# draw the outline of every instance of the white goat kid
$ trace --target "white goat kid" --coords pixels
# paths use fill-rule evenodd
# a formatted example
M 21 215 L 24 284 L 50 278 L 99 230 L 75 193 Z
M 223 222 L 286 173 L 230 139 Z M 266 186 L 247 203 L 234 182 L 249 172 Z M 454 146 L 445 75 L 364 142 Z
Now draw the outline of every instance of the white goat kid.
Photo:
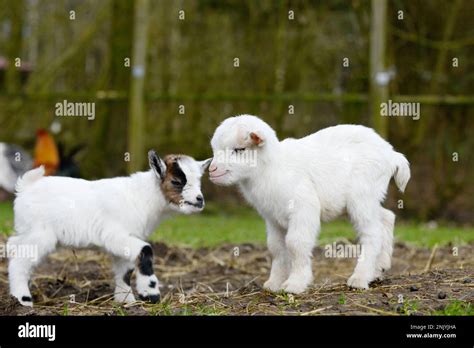
M 273 259 L 270 276 L 264 287 L 272 291 L 284 290 L 291 293 L 302 293 L 313 280 L 311 265 L 312 252 L 320 229 L 320 220 L 327 221 L 347 212 L 358 234 L 363 256 L 359 258 L 354 272 L 348 281 L 348 285 L 355 288 L 367 289 L 370 282 L 381 276 L 383 271 L 390 268 L 393 245 L 394 214 L 380 205 L 385 198 L 389 182 L 393 175 L 399 190 L 404 191 L 410 176 L 409 163 L 403 155 L 394 151 L 391 145 L 369 128 L 358 125 L 341 125 L 327 128 L 300 139 L 287 139 L 279 141 L 273 129 L 266 123 L 257 117 L 248 114 L 225 119 L 216 130 L 211 141 L 214 157 L 209 170 L 211 182 L 224 186 L 237 184 L 246 199 L 266 221 L 268 247 Z
M 10 291 L 23 305 L 32 306 L 32 299 L 28 285 L 33 267 L 38 265 L 43 257 L 55 250 L 58 245 L 76 248 L 98 247 L 103 249 L 113 256 L 113 269 L 115 273 L 115 301 L 131 303 L 135 300 L 130 284 L 130 279 L 133 269 L 137 268 L 136 277 L 137 291 L 140 298 L 154 303 L 160 300 L 159 282 L 153 271 L 153 252 L 151 247 L 145 240 L 156 228 L 161 220 L 170 213 L 177 212 L 188 214 L 201 211 L 205 206 L 200 187 L 202 175 L 211 159 L 199 162 L 188 156 L 176 155 L 167 155 L 162 161 L 153 150 L 148 154 L 151 171 L 134 173 L 129 177 L 122 177 L 92 181 L 62 177 L 44 177 L 43 167 L 31 170 L 18 180 L 16 187 L 17 195 L 14 204 L 16 234 L 8 239 L 7 250 L 14 251 L 26 246 L 31 246 L 35 253 L 31 255 L 22 255 L 10 253 L 9 270 Z

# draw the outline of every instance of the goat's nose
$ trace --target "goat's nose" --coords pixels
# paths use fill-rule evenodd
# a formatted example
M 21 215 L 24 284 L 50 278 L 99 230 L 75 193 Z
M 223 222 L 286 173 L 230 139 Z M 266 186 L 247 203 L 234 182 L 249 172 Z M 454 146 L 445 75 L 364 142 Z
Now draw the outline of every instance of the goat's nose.
M 202 195 L 198 195 L 197 197 L 196 195 L 196 202 L 197 200 L 196 206 L 199 208 L 203 208 L 204 206 L 204 200 Z
M 209 168 L 209 172 L 213 172 L 217 170 L 217 166 L 214 164 L 212 162 Z

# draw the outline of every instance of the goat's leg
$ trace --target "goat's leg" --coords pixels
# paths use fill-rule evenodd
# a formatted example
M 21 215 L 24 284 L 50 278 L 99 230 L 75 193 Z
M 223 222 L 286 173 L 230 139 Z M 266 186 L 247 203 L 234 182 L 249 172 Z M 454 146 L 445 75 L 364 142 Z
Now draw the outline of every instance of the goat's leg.
M 288 253 L 290 260 L 290 274 L 288 278 L 282 286 L 285 291 L 296 294 L 304 292 L 313 279 L 312 269 L 311 265 L 312 253 L 320 227 L 319 214 L 315 214 L 315 211 L 309 212 L 302 211 L 294 215 L 290 221 L 289 228 L 285 240 Z
M 366 205 L 362 206 L 353 206 L 349 209 L 349 213 L 359 236 L 359 242 L 361 246 L 361 254 L 358 259 L 357 264 L 353 273 L 347 283 L 350 287 L 362 289 L 368 289 L 369 283 L 379 275 L 377 268 L 377 257 L 383 252 L 385 228 L 382 219 L 382 215 L 380 205 L 375 206 L 371 209 Z
M 7 245 L 7 249 L 9 253 L 9 263 L 8 267 L 10 290 L 11 295 L 17 298 L 22 305 L 27 306 L 33 306 L 32 296 L 30 292 L 28 284 L 33 270 L 41 261 L 44 257 L 56 248 L 56 238 L 42 230 L 36 233 L 16 235 L 9 238 Z M 26 251 L 29 254 L 25 255 Z
M 133 272 L 134 268 L 134 263 L 130 261 L 123 258 L 114 257 L 113 264 L 113 268 L 115 275 L 115 287 L 114 298 L 116 302 L 123 303 L 131 303 L 135 301 L 132 289 L 130 285 L 131 283 L 131 276 Z
M 139 296 L 140 300 L 147 300 L 153 303 L 160 302 L 160 297 L 159 282 L 153 270 L 153 251 L 150 245 L 147 245 L 143 247 L 137 260 L 137 289 Z
M 395 219 L 395 216 L 393 212 L 389 210 L 382 207 L 382 221 L 383 227 L 382 240 L 382 248 L 376 259 L 376 272 L 375 279 L 382 277 L 383 273 L 391 268 L 391 262 L 393 250 L 393 235 Z
M 267 238 L 267 245 L 272 257 L 272 262 L 270 276 L 268 280 L 264 284 L 264 288 L 273 291 L 278 291 L 282 289 L 283 282 L 288 278 L 290 269 L 289 261 L 285 243 L 285 231 L 281 228 L 268 221 L 266 222 Z
M 137 291 L 140 299 L 149 301 L 156 304 L 160 299 L 159 281 L 153 271 L 153 250 L 149 244 L 135 237 L 120 233 L 116 230 L 114 234 L 110 234 L 107 239 L 109 241 L 106 246 L 106 250 L 118 257 L 124 258 L 130 262 L 135 263 L 137 272 L 136 275 Z

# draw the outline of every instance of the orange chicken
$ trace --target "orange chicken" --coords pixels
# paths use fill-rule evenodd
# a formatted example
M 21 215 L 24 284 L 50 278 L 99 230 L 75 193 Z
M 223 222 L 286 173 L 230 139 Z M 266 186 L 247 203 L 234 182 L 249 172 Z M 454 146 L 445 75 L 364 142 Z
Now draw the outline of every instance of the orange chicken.
M 54 175 L 59 168 L 60 160 L 59 156 L 58 149 L 54 140 L 50 134 L 44 129 L 37 130 L 37 136 L 34 153 L 34 168 L 44 164 L 46 175 Z

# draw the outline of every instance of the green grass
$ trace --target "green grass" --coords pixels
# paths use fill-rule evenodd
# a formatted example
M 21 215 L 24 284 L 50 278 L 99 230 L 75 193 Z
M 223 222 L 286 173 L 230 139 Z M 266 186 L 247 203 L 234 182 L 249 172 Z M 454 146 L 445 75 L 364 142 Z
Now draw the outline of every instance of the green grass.
M 182 215 L 177 215 L 163 222 L 151 237 L 152 241 L 162 241 L 170 244 L 197 247 L 218 245 L 224 243 L 238 244 L 243 243 L 252 243 L 263 244 L 265 240 L 265 228 L 264 221 L 252 210 L 245 207 L 227 208 L 211 205 L 206 208 L 205 213 L 186 216 Z M 444 245 L 451 243 L 455 245 L 463 244 L 474 241 L 474 227 L 465 228 L 446 226 L 442 225 L 434 229 L 430 229 L 421 224 L 398 222 L 396 226 L 395 233 L 396 240 L 410 243 L 417 246 L 431 247 L 435 244 Z M 329 223 L 323 224 L 319 244 L 321 245 L 329 243 L 341 238 L 352 240 L 357 236 L 348 221 L 340 220 Z M 13 217 L 12 206 L 10 202 L 1 202 L 0 207 L 0 233 L 7 234 L 11 233 L 13 224 Z
M 474 314 L 474 308 L 471 303 L 465 301 L 461 301 L 456 299 L 453 299 L 444 309 L 439 311 L 436 311 L 432 314 L 437 315 L 446 316 L 473 316 Z
M 7 235 L 12 232 L 13 226 L 13 214 L 12 203 L 10 202 L 0 202 L 0 233 L 3 234 L 7 234 Z
M 403 315 L 411 315 L 417 312 L 418 310 L 419 304 L 417 300 L 409 300 L 405 302 L 404 301 L 401 305 L 400 303 L 398 309 L 397 307 L 397 312 Z
M 151 239 L 155 241 L 163 241 L 168 243 L 186 245 L 196 247 L 218 245 L 224 243 L 231 243 L 235 244 L 246 243 L 261 243 L 265 241 L 265 226 L 263 220 L 251 214 L 237 215 L 201 215 L 177 216 L 165 221 L 159 226 L 157 231 L 152 235 Z
M 164 241 L 175 244 L 183 244 L 196 247 L 217 245 L 225 242 L 234 243 L 265 243 L 265 228 L 263 220 L 256 214 L 247 213 L 242 215 L 205 215 L 177 216 L 163 223 L 151 238 L 156 241 Z M 419 246 L 431 247 L 435 244 L 444 245 L 451 243 L 455 245 L 463 244 L 474 241 L 474 228 L 465 228 L 441 226 L 435 229 L 430 229 L 420 225 L 404 223 L 396 224 L 395 235 L 397 241 L 404 241 Z M 323 224 L 319 244 L 330 243 L 340 238 L 355 239 L 356 235 L 350 224 L 345 221 L 335 221 L 330 223 Z
M 228 313 L 224 310 L 219 308 L 214 304 L 211 305 L 197 304 L 192 305 L 184 304 L 177 309 L 173 309 L 170 302 L 164 302 L 152 306 L 148 311 L 150 315 L 158 316 L 162 315 L 183 316 L 212 316 L 227 315 Z

